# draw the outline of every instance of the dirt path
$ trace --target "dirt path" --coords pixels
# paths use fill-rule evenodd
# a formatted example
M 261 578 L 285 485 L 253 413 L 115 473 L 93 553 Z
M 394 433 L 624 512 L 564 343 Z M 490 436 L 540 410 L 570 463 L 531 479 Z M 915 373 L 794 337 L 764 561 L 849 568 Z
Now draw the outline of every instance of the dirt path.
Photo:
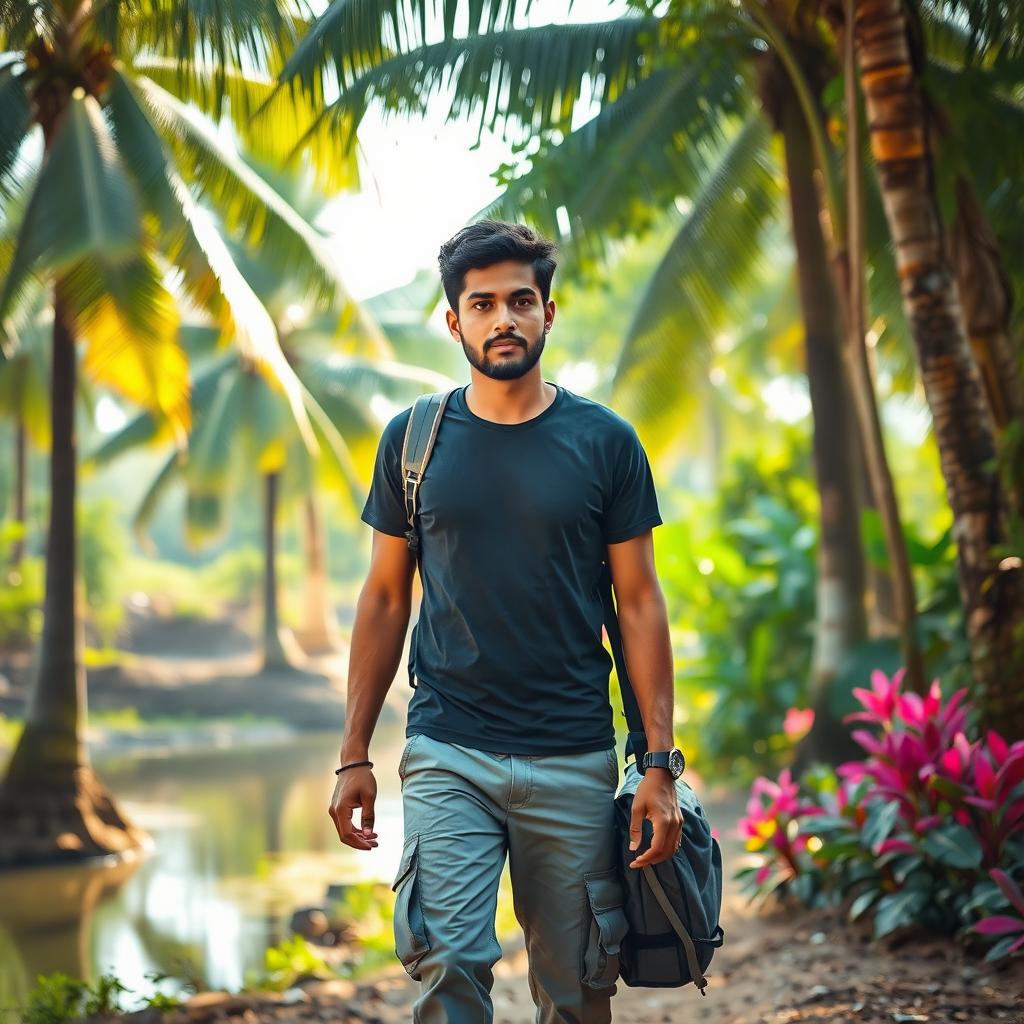
M 699 1021 L 703 1024 L 789 1024 L 800 1020 L 817 1024 L 901 1024 L 961 1022 L 1024 1024 L 1024 960 L 998 970 L 969 956 L 951 941 L 923 938 L 892 948 L 871 944 L 867 926 L 845 924 L 837 912 L 780 909 L 759 913 L 751 910 L 740 897 L 730 896 L 722 919 L 728 938 L 712 965 L 706 997 L 702 998 L 692 986 L 679 990 L 631 989 L 619 983 L 612 1005 L 615 1024 L 663 1024 Z M 165 1019 L 166 1024 L 272 1024 L 312 1024 L 328 1020 L 335 1024 L 402 1024 L 411 1020 L 411 1005 L 419 989 L 399 968 L 360 985 L 347 981 L 322 982 L 272 998 L 204 993 Z M 495 967 L 494 1024 L 533 1024 L 535 1011 L 527 983 L 525 951 L 509 949 Z

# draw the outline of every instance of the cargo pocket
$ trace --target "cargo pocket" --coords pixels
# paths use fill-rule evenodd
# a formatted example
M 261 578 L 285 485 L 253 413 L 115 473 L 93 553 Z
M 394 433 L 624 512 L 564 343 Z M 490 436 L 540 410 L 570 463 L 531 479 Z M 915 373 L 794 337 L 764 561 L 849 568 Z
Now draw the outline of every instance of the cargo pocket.
M 604 987 L 612 985 L 618 976 L 620 964 L 620 948 L 628 927 L 623 905 L 623 887 L 616 867 L 609 870 L 585 873 L 584 878 L 588 901 L 588 917 L 589 927 L 583 951 L 581 974 L 582 981 L 592 987 Z
M 418 879 L 418 848 L 419 834 L 408 836 L 404 846 L 401 862 L 392 888 L 396 893 L 393 922 L 396 954 L 410 976 L 419 981 L 418 967 L 422 958 L 430 949 L 420 902 Z

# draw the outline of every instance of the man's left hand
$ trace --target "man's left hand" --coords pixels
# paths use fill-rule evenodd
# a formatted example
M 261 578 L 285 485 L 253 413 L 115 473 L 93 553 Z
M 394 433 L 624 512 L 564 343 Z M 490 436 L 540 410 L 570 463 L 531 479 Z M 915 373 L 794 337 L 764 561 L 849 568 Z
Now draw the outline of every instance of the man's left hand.
M 678 847 L 682 832 L 682 818 L 674 781 L 668 769 L 651 767 L 647 770 L 634 795 L 630 828 L 630 850 L 639 848 L 642 834 L 642 823 L 645 818 L 652 820 L 653 836 L 650 848 L 629 863 L 630 868 L 640 868 L 671 859 Z

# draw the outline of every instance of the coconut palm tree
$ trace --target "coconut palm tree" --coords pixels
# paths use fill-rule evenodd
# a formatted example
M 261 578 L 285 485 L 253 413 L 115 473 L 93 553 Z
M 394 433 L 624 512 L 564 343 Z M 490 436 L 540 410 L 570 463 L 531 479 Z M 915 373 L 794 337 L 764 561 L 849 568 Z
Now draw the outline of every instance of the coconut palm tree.
M 286 0 L 250 0 L 209 5 L 189 0 L 155 0 L 144 5 L 118 0 L 0 0 L 0 195 L 21 211 L 12 243 L 0 248 L 0 350 L 6 359 L 17 349 L 17 331 L 11 327 L 26 291 L 35 280 L 45 282 L 53 305 L 50 492 L 43 635 L 23 732 L 0 789 L 0 814 L 8 825 L 0 842 L 0 864 L 89 856 L 122 850 L 140 840 L 91 771 L 82 738 L 86 696 L 79 619 L 76 613 L 76 446 L 73 399 L 79 371 L 152 411 L 181 442 L 190 423 L 187 361 L 178 341 L 176 303 L 165 281 L 173 275 L 192 302 L 208 310 L 253 366 L 283 389 L 310 449 L 317 445 L 297 380 L 281 352 L 271 319 L 235 267 L 222 239 L 197 204 L 201 197 L 250 242 L 271 246 L 326 294 L 336 294 L 337 282 L 317 236 L 284 200 L 239 159 L 228 139 L 201 113 L 230 117 L 238 136 L 260 157 L 279 159 L 301 138 L 321 181 L 336 186 L 351 180 L 353 161 L 336 153 L 326 132 L 310 131 L 316 108 L 309 94 L 276 94 L 258 119 L 252 114 L 271 95 L 273 77 L 303 27 L 295 6 Z
M 917 351 L 926 395 L 930 407 L 958 543 L 959 576 L 979 700 L 988 721 L 1015 736 L 1024 734 L 1024 693 L 1019 685 L 1024 656 L 1024 585 L 1021 558 L 1005 553 L 1011 506 L 995 466 L 995 422 L 966 331 L 936 187 L 933 127 L 926 109 L 920 71 L 920 47 L 902 0 L 858 0 L 853 9 L 858 61 L 875 166 L 896 253 L 906 315 Z M 1003 13 L 984 15 L 1019 33 L 1006 48 L 1024 54 L 1021 11 L 1009 4 L 1018 21 L 1004 20 Z

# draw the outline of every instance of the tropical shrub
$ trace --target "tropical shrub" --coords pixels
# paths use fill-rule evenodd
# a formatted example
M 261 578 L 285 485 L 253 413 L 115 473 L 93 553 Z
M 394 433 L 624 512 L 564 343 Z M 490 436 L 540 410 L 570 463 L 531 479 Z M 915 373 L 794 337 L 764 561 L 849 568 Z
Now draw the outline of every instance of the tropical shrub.
M 872 688 L 853 690 L 863 709 L 844 717 L 877 727 L 856 729 L 852 734 L 867 756 L 832 768 L 817 766 L 796 782 L 785 769 L 776 783 L 762 776 L 755 780 L 739 830 L 756 861 L 737 872 L 751 894 L 788 893 L 812 906 L 849 900 L 848 913 L 852 921 L 871 911 L 876 939 L 911 924 L 966 938 L 999 938 L 987 955 L 996 960 L 1024 949 L 1024 901 L 1014 876 L 1024 875 L 1024 740 L 1011 744 L 993 730 L 969 740 L 972 711 L 963 688 L 945 699 L 936 680 L 925 696 L 901 692 L 902 669 L 889 678 L 881 670 L 872 673 Z

